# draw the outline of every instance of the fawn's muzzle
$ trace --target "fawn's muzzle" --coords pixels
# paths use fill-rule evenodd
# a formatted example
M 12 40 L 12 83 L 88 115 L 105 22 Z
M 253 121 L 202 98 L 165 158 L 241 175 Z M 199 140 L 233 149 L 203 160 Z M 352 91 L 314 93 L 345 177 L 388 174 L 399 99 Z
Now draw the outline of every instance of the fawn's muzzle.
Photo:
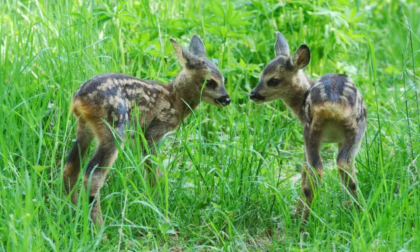
M 265 99 L 265 97 L 256 92 L 252 91 L 250 94 L 249 98 L 254 101 L 261 101 Z
M 226 95 L 221 97 L 220 97 L 216 99 L 215 98 L 215 102 L 223 106 L 226 106 L 230 104 L 231 100 L 229 96 L 230 95 Z

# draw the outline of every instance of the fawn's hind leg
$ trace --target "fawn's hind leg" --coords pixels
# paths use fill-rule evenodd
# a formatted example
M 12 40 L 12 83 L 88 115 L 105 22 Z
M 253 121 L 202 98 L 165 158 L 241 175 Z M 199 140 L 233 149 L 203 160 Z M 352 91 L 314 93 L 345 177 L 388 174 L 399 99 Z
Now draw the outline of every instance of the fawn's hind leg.
M 353 196 L 357 196 L 356 187 L 356 179 L 354 163 L 354 159 L 356 151 L 354 139 L 347 139 L 344 143 L 339 144 L 339 150 L 337 160 L 337 164 L 339 168 L 339 172 L 343 186 L 351 192 Z
M 301 178 L 301 198 L 300 196 L 298 202 L 297 214 L 300 215 L 301 215 L 303 210 L 305 207 L 305 202 L 304 204 L 305 199 L 302 198 L 303 194 L 304 196 L 304 192 L 303 190 L 307 182 L 306 183 L 307 177 L 307 170 L 309 169 L 308 162 L 306 158 L 306 150 L 304 153 L 304 162 L 302 166 Z
M 77 181 L 83 157 L 85 155 L 88 148 L 94 136 L 91 130 L 84 119 L 80 118 L 78 122 L 77 138 L 69 155 L 68 155 L 63 173 L 64 186 L 67 194 L 71 194 L 71 200 L 74 205 L 77 201 L 77 191 L 72 191 Z
M 120 138 L 123 142 L 125 139 L 125 126 L 126 122 L 120 122 L 116 123 L 115 129 L 119 136 L 114 137 L 111 131 L 105 123 L 101 122 L 95 125 L 95 133 L 99 140 L 98 146 L 93 157 L 90 161 L 85 172 L 84 181 L 85 188 L 88 190 L 89 196 L 89 201 L 92 205 L 91 214 L 91 219 L 98 224 L 102 224 L 103 221 L 100 203 L 100 196 L 99 192 L 104 183 L 108 169 L 115 161 L 118 155 L 118 150 L 117 141 L 120 140 L 114 138 Z
M 342 183 L 344 187 L 349 189 L 353 196 L 357 196 L 356 185 L 357 180 L 355 172 L 356 172 L 355 163 L 355 157 L 359 149 L 361 141 L 363 137 L 365 130 L 365 120 L 359 123 L 358 130 L 348 133 L 344 141 L 345 142 L 340 143 L 338 147 L 339 149 L 337 159 L 337 164 L 339 167 L 339 171 Z
M 305 222 L 309 219 L 310 208 L 314 195 L 314 189 L 316 189 L 323 175 L 322 162 L 320 154 L 321 142 L 322 131 L 322 127 L 317 127 L 319 126 L 313 123 L 312 127 L 306 125 L 304 130 L 305 144 L 305 148 L 306 158 L 308 165 L 304 166 L 304 170 L 302 172 L 302 186 L 301 190 L 306 200 L 306 204 L 304 207 L 302 215 L 302 221 Z

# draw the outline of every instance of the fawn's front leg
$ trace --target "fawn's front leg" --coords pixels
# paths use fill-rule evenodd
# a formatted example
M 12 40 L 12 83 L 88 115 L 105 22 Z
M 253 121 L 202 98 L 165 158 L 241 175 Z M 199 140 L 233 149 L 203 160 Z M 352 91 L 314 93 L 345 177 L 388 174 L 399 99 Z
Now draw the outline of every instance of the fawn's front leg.
M 144 152 L 144 154 L 148 154 L 155 155 L 156 153 L 156 145 L 159 140 L 167 133 L 175 129 L 177 126 L 172 123 L 158 119 L 154 119 L 150 124 L 146 130 L 145 135 L 148 145 L 149 153 Z M 145 172 L 145 178 L 149 179 L 150 186 L 154 187 L 157 183 L 157 181 L 161 176 L 161 171 L 156 167 L 153 172 L 153 167 L 150 156 L 146 161 L 146 166 L 144 170 Z
M 156 155 L 156 145 L 152 142 L 150 142 L 150 144 L 148 140 L 148 149 L 150 151 L 146 151 L 146 148 L 143 148 L 143 155 L 151 155 L 147 159 L 145 163 L 144 176 L 148 181 L 149 182 L 149 186 L 154 187 L 157 183 L 158 179 L 161 177 L 161 173 L 159 169 L 156 167 L 153 171 L 152 156 Z
M 322 131 L 322 127 L 320 127 L 316 124 L 312 123 L 312 125 L 308 125 L 304 127 L 305 149 L 307 164 L 302 172 L 302 193 L 305 197 L 306 201 L 302 215 L 302 221 L 305 222 L 309 219 L 310 208 L 314 195 L 314 189 L 316 189 L 321 180 L 323 175 L 322 162 L 320 154 L 321 142 Z

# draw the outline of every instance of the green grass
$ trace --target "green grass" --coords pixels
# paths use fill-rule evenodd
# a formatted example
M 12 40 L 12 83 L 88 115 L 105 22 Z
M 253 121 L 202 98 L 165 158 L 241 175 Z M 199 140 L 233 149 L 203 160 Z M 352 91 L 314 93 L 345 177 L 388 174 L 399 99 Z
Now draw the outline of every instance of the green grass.
M 420 251 L 420 118 L 419 99 L 420 7 L 415 0 L 387 1 L 259 1 L 255 0 L 207 1 L 186 0 L 156 1 L 141 0 L 135 1 L 25 1 L 0 0 L 0 251 L 166 251 L 220 250 L 225 251 Z M 180 69 L 169 41 L 171 36 L 186 45 L 193 34 L 199 34 L 203 38 L 209 57 L 215 59 L 228 80 L 227 87 L 234 102 L 221 110 L 203 103 L 178 129 L 160 142 L 158 156 L 150 157 L 164 173 L 156 188 L 150 188 L 143 178 L 143 163 L 147 157 L 140 155 L 141 138 L 125 147 L 111 171 L 101 192 L 105 222 L 103 228 L 95 228 L 89 220 L 85 194 L 81 193 L 79 205 L 73 206 L 63 192 L 62 171 L 66 156 L 75 138 L 75 120 L 69 109 L 73 94 L 83 82 L 95 75 L 106 72 L 119 72 L 147 79 L 170 81 Z M 368 113 L 368 128 L 357 161 L 361 211 L 346 208 L 341 204 L 349 198 L 341 187 L 335 162 L 336 147 L 328 144 L 324 149 L 325 178 L 314 202 L 306 236 L 300 233 L 300 223 L 292 216 L 300 191 L 299 171 L 303 161 L 302 127 L 281 101 L 260 105 L 249 102 L 247 95 L 256 84 L 262 67 L 274 56 L 274 32 L 283 31 L 293 51 L 302 43 L 307 43 L 312 51 L 312 61 L 306 70 L 314 79 L 327 72 L 346 73 L 352 77 L 363 94 Z

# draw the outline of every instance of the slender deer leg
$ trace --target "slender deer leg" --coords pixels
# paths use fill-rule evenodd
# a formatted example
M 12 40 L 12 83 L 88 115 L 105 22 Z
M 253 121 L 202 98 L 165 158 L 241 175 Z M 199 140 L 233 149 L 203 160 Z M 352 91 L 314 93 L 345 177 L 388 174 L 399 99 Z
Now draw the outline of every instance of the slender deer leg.
M 303 212 L 302 217 L 302 221 L 305 222 L 309 219 L 310 208 L 314 195 L 314 189 L 316 189 L 323 175 L 322 162 L 320 154 L 321 138 L 322 132 L 322 128 L 313 123 L 311 127 L 307 126 L 305 127 L 304 132 L 305 139 L 306 157 L 309 165 L 306 170 L 304 169 L 303 173 L 305 173 L 305 183 L 303 186 L 302 191 L 305 197 L 306 201 L 306 205 Z
M 80 170 L 80 167 L 84 156 L 94 136 L 89 127 L 82 117 L 78 122 L 77 139 L 66 161 L 66 164 L 63 173 L 63 178 L 65 190 L 67 194 L 71 194 L 71 200 L 73 204 L 77 204 L 77 191 L 72 191 L 77 181 Z
M 359 124 L 359 128 L 357 132 L 349 132 L 346 137 L 343 143 L 339 143 L 339 150 L 337 158 L 337 164 L 339 168 L 339 171 L 342 183 L 352 194 L 355 198 L 357 195 L 356 186 L 357 180 L 355 172 L 356 172 L 355 163 L 355 157 L 357 153 L 360 146 L 361 141 L 363 137 L 365 129 L 365 123 L 364 121 Z
M 176 127 L 170 123 L 157 120 L 153 120 L 150 124 L 145 133 L 145 137 L 147 141 L 150 153 L 150 154 L 155 155 L 156 153 L 156 143 L 168 132 L 174 129 Z M 154 172 L 153 168 L 150 158 L 146 162 L 145 176 L 149 181 L 149 182 L 152 187 L 156 185 L 157 181 L 161 176 L 161 171 L 156 167 Z
M 149 181 L 149 185 L 152 187 L 156 186 L 157 182 L 161 176 L 161 174 L 160 170 L 156 167 L 154 171 L 153 169 L 153 165 L 151 159 L 151 157 L 150 157 L 146 160 L 144 172 L 144 177 Z M 152 155 L 156 155 L 156 148 L 155 144 L 151 143 L 149 144 L 148 145 L 150 154 Z M 149 154 L 145 152 L 144 152 L 145 155 Z
M 85 187 L 88 191 L 90 204 L 92 204 L 91 215 L 91 219 L 95 222 L 100 225 L 103 223 L 100 201 L 100 190 L 104 183 L 108 169 L 115 161 L 118 155 L 118 147 L 116 142 L 120 139 L 115 139 L 108 126 L 103 123 L 97 123 L 95 126 L 95 132 L 100 140 L 95 154 L 88 164 L 84 179 L 84 183 Z M 125 122 L 119 123 L 115 126 L 116 131 L 124 142 L 125 138 Z
M 306 158 L 306 150 L 304 153 L 304 163 L 302 168 L 301 177 L 301 195 L 303 195 L 299 198 L 298 205 L 298 209 L 297 214 L 302 214 L 303 211 L 305 207 L 305 199 L 304 199 L 301 197 L 305 195 L 304 192 L 304 188 L 307 183 L 307 172 L 306 172 L 309 168 L 307 159 Z
M 355 147 L 354 139 L 349 139 L 339 146 L 339 153 L 337 159 L 337 164 L 339 168 L 339 172 L 343 186 L 349 189 L 353 196 L 357 196 L 356 187 L 356 181 L 354 165 L 354 154 L 355 154 L 353 150 Z

